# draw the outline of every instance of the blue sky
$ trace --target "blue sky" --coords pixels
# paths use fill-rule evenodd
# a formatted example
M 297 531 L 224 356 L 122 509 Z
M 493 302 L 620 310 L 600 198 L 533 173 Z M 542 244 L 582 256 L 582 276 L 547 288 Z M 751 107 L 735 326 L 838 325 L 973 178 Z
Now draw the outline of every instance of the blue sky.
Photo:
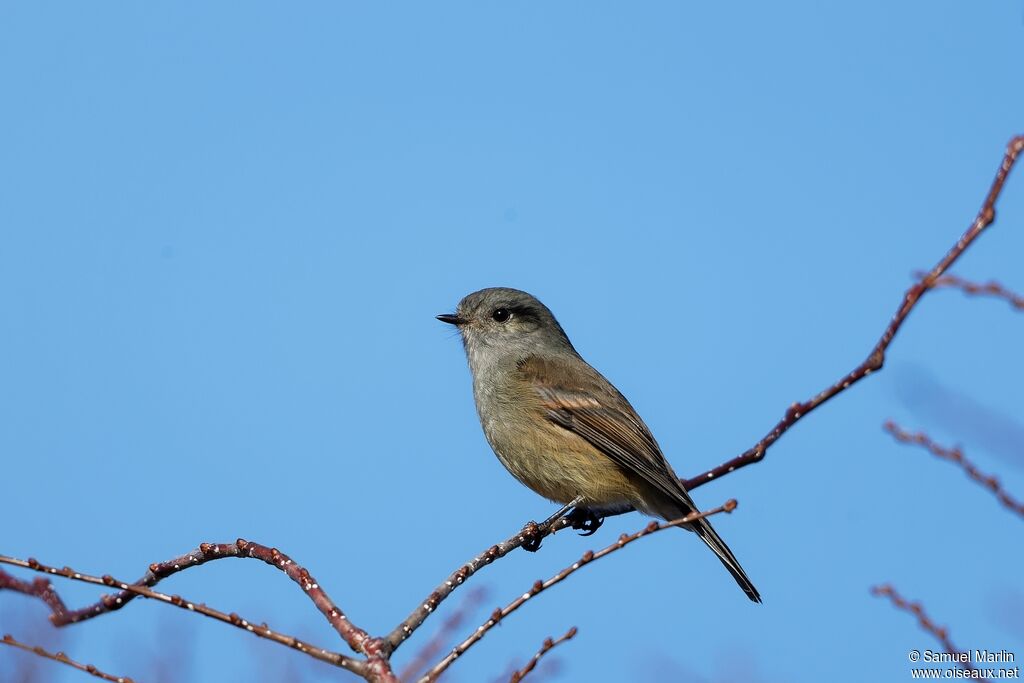
M 753 445 L 794 400 L 804 400 L 853 367 L 874 344 L 916 269 L 933 265 L 974 217 L 1011 135 L 1024 132 L 1024 9 L 1019 2 L 898 3 L 403 4 L 312 3 L 284 8 L 264 3 L 30 3 L 0 9 L 0 298 L 1 552 L 131 579 L 153 561 L 240 536 L 278 547 L 306 565 L 356 622 L 375 633 L 389 630 L 456 566 L 554 507 L 512 480 L 490 452 L 476 421 L 461 344 L 434 316 L 481 286 L 514 286 L 534 293 L 551 307 L 582 354 L 631 398 L 680 474 L 693 475 Z M 885 580 L 924 604 L 962 648 L 1020 649 L 1024 631 L 1006 607 L 1020 604 L 1021 522 L 950 465 L 894 443 L 879 428 L 886 417 L 954 444 L 1024 497 L 1020 362 L 1024 318 L 1001 303 L 943 291 L 928 295 L 893 344 L 887 368 L 801 422 L 759 464 L 695 492 L 704 507 L 738 497 L 739 511 L 715 522 L 765 599 L 751 606 L 711 554 L 692 537 L 667 532 L 595 564 L 514 615 L 452 668 L 452 681 L 491 680 L 573 624 L 580 635 L 555 653 L 561 680 L 819 681 L 901 680 L 909 676 L 908 651 L 936 646 L 910 619 L 867 593 Z M 308 680 L 337 680 L 337 673 L 207 620 L 148 603 L 56 633 L 41 628 L 42 605 L 0 594 L 0 630 L 60 646 L 69 654 L 138 680 L 181 657 L 169 680 L 272 680 L 291 666 Z M 260 564 L 224 561 L 173 578 L 166 590 L 341 648 L 313 608 L 283 576 Z M 609 521 L 594 538 L 560 534 L 536 554 L 516 553 L 474 578 L 490 595 L 465 630 L 542 578 L 647 521 L 634 514 Z M 1024 172 L 1008 184 L 997 223 L 956 266 L 958 275 L 1024 289 Z M 70 603 L 85 603 L 96 591 L 61 583 Z M 54 682 L 82 680 L 55 664 L 44 670 Z M 0 672 L 18 665 L 24 655 L 0 650 Z M 427 627 L 396 659 L 404 662 L 431 631 Z

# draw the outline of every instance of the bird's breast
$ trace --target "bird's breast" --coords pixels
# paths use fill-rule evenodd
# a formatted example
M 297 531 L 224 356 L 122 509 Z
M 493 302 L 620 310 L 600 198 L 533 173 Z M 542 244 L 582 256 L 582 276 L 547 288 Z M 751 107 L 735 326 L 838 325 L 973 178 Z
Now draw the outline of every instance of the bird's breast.
M 523 387 L 511 386 L 487 380 L 474 382 L 474 394 L 482 427 L 488 442 L 504 467 L 519 481 L 542 496 L 563 504 L 581 495 L 594 507 L 614 508 L 631 503 L 637 492 L 632 481 L 606 456 L 580 437 L 560 427 L 546 418 L 539 397 L 522 391 Z

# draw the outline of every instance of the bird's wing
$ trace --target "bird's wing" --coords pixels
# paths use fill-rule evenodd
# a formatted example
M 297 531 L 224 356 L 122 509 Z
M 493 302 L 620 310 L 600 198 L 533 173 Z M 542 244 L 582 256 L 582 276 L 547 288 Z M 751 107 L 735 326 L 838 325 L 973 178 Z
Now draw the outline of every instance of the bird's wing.
M 571 364 L 532 356 L 519 363 L 520 376 L 537 394 L 545 417 L 555 424 L 580 436 L 624 469 L 638 475 L 645 481 L 671 498 L 694 508 L 692 501 L 675 476 L 649 430 L 624 397 L 599 373 L 584 362 Z
M 657 490 L 666 495 L 684 515 L 693 512 L 696 506 L 669 466 L 649 430 L 626 400 L 605 378 L 584 362 L 575 363 L 531 357 L 519 363 L 522 378 L 537 394 L 539 406 L 547 419 L 584 439 L 626 471 L 636 474 Z M 702 518 L 693 522 L 693 529 L 718 557 L 752 601 L 760 602 L 760 596 L 732 552 L 706 519 Z M 674 509 L 667 514 L 678 514 Z

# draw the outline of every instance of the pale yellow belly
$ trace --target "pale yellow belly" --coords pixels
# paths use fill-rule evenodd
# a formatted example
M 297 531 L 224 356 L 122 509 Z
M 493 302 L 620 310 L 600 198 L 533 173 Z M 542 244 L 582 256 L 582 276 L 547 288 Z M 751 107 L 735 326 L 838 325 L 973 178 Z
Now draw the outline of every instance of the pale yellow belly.
M 499 459 L 512 475 L 529 488 L 552 501 L 565 504 L 580 496 L 584 498 L 583 506 L 612 508 L 635 504 L 638 498 L 638 488 L 613 461 L 576 435 L 550 423 L 531 430 L 515 430 L 506 423 L 485 425 L 487 438 Z

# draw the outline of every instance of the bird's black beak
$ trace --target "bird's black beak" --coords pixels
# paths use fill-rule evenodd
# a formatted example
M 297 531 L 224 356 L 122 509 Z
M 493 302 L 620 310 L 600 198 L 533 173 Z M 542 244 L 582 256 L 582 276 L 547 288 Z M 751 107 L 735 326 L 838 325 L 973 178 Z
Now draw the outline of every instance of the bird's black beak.
M 456 326 L 460 326 L 466 323 L 468 321 L 462 317 L 455 314 L 441 314 L 436 316 L 436 320 L 437 319 L 445 323 L 451 324 Z

